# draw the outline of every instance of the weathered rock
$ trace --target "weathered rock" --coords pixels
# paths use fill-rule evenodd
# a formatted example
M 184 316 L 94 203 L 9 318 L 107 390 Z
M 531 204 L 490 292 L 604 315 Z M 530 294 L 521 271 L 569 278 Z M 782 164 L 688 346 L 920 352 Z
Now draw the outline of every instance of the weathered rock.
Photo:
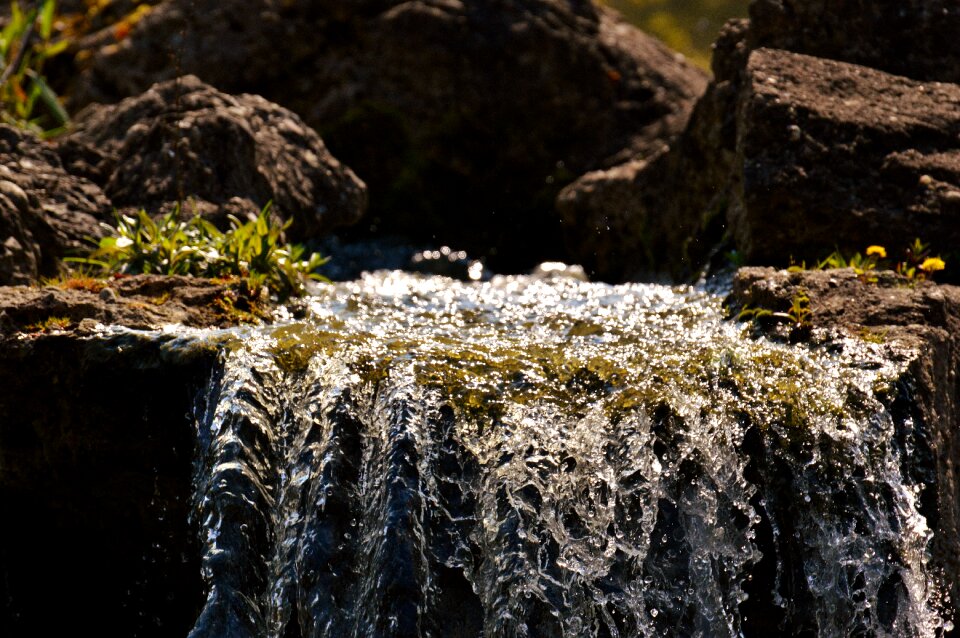
M 144 93 L 113 106 L 93 106 L 79 115 L 76 129 L 59 146 L 67 168 L 99 182 L 117 207 L 146 208 L 152 212 L 168 210 L 180 201 L 217 220 L 229 214 L 256 213 L 270 200 L 278 216 L 295 220 L 290 233 L 299 238 L 315 236 L 358 220 L 366 206 L 365 184 L 330 154 L 319 137 L 294 114 L 255 95 L 229 96 L 189 76 L 156 85 Z
M 89 245 L 88 238 L 101 236 L 99 221 L 111 213 L 110 203 L 98 187 L 86 179 L 68 174 L 63 168 L 55 152 L 32 134 L 0 124 L 0 235 L 3 239 L 0 245 L 0 284 L 29 283 L 42 276 L 55 276 L 59 270 L 61 258 Z
M 661 193 L 643 183 L 653 174 L 667 180 L 666 149 L 649 159 L 635 159 L 613 168 L 588 173 L 559 193 L 556 206 L 564 225 L 565 241 L 574 260 L 586 267 L 591 277 L 614 282 L 633 279 L 651 280 L 678 275 L 679 255 L 673 254 L 691 232 L 687 220 L 667 215 L 648 215 L 644 211 L 656 209 Z
M 76 101 L 111 100 L 141 91 L 153 81 L 173 76 L 175 66 L 229 92 L 253 91 L 294 110 L 319 130 L 335 154 L 355 169 L 371 187 L 371 217 L 364 231 L 401 232 L 415 239 L 460 246 L 479 257 L 494 254 L 494 266 L 529 266 L 544 258 L 564 256 L 552 200 L 561 187 L 576 175 L 634 156 L 647 157 L 683 128 L 692 102 L 706 84 L 703 73 L 680 60 L 661 43 L 637 31 L 609 11 L 582 0 L 416 1 L 383 0 L 347 3 L 266 0 L 226 2 L 167 0 L 150 11 L 122 41 L 107 45 L 93 36 L 74 94 Z
M 939 250 L 960 245 L 960 85 L 921 83 L 859 66 L 768 49 L 760 49 L 751 53 L 738 110 L 736 179 L 728 219 L 737 246 L 752 263 L 782 263 L 789 258 L 816 260 L 838 247 L 844 252 L 861 251 L 870 243 L 903 249 L 916 237 L 935 242 Z
M 915 449 L 903 461 L 906 472 L 916 473 L 911 478 L 924 489 L 919 495 L 921 511 L 934 534 L 931 549 L 933 563 L 944 573 L 955 611 L 960 592 L 960 406 L 960 287 L 922 282 L 909 282 L 889 271 L 876 273 L 876 283 L 865 282 L 851 269 L 792 272 L 763 268 L 745 268 L 738 270 L 728 302 L 735 307 L 752 306 L 778 311 L 786 311 L 800 290 L 809 295 L 810 324 L 815 334 L 830 347 L 843 347 L 840 335 L 879 341 L 890 359 L 907 363 L 904 376 L 887 400 L 893 413 L 907 411 L 905 422 L 915 429 L 902 435 L 923 442 L 923 449 Z
M 744 64 L 748 53 L 744 42 L 748 22 L 734 19 L 725 26 L 716 44 L 713 62 L 714 79 L 696 105 L 682 136 L 651 159 L 631 159 L 620 166 L 587 174 L 564 189 L 557 198 L 557 209 L 563 220 L 567 245 L 574 259 L 583 264 L 592 277 L 611 281 L 689 278 L 703 265 L 709 251 L 722 234 L 736 140 L 735 107 L 739 84 L 739 64 Z
M 861 2 L 843 0 L 839 2 L 776 0 L 755 0 L 750 7 L 751 21 L 733 20 L 726 25 L 716 42 L 712 64 L 715 78 L 692 113 L 687 129 L 667 153 L 639 168 L 636 163 L 613 169 L 608 175 L 596 174 L 575 183 L 562 193 L 557 204 L 571 232 L 568 241 L 575 249 L 578 235 L 593 231 L 603 249 L 580 250 L 574 253 L 596 276 L 614 280 L 669 275 L 675 278 L 690 275 L 707 260 L 711 248 L 723 237 L 729 204 L 736 199 L 743 173 L 743 160 L 737 156 L 738 123 L 736 116 L 749 54 L 757 48 L 769 47 L 856 63 L 923 80 L 958 81 L 960 44 L 955 35 L 960 29 L 960 6 L 946 0 L 881 0 L 865 8 Z M 900 145 L 906 156 L 891 155 L 888 170 L 899 175 L 904 186 L 937 167 L 940 174 L 951 175 L 956 165 L 951 150 L 942 150 L 942 140 L 950 135 L 950 128 L 937 133 L 937 148 L 929 149 L 924 137 Z M 791 255 L 808 254 L 801 241 L 782 246 L 773 263 L 785 264 Z M 619 232 L 607 231 L 596 221 L 610 209 L 618 210 Z M 795 143 L 784 146 L 781 135 L 766 141 L 768 157 L 784 148 L 784 166 Z M 836 238 L 835 242 L 861 250 L 870 237 L 863 235 Z M 879 208 L 893 207 L 901 195 L 885 193 L 882 201 L 868 203 Z M 750 246 L 736 246 L 757 264 L 771 258 L 770 253 L 750 255 Z M 952 190 L 944 185 L 945 205 L 952 210 Z M 937 201 L 918 204 L 921 210 L 937 210 Z M 851 188 L 860 175 L 836 181 Z M 623 255 L 623 261 L 601 258 L 606 253 Z M 865 171 L 866 182 L 876 184 L 879 178 Z M 838 95 L 851 88 L 831 87 L 831 94 Z M 897 244 L 911 240 L 906 229 Z M 883 89 L 875 86 L 866 100 Z M 804 212 L 819 215 L 819 206 Z M 834 200 L 827 204 L 841 207 L 843 202 Z M 625 171 L 632 173 L 629 180 L 622 179 Z M 871 196 L 864 191 L 862 204 Z M 924 225 L 914 217 L 914 227 Z M 818 257 L 825 256 L 820 245 Z M 941 113 L 952 107 L 944 104 Z
M 183 276 L 137 275 L 104 281 L 82 278 L 64 280 L 61 284 L 41 287 L 0 286 L 0 337 L 21 333 L 46 333 L 54 330 L 92 332 L 98 324 L 122 326 L 134 329 L 157 329 L 170 323 L 193 327 L 217 327 L 232 326 L 242 322 L 255 322 L 269 317 L 270 305 L 260 292 L 252 292 L 239 285 Z

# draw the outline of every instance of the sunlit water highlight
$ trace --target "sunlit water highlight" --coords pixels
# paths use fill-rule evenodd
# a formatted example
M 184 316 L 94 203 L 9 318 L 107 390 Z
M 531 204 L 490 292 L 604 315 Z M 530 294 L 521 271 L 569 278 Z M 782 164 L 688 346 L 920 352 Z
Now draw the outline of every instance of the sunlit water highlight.
M 198 415 L 197 517 L 202 530 L 209 599 L 192 635 L 303 637 L 398 636 L 719 636 L 793 634 L 828 636 L 935 636 L 943 632 L 941 584 L 927 564 L 931 533 L 920 511 L 920 485 L 911 477 L 909 452 L 921 444 L 906 417 L 895 418 L 875 396 L 889 396 L 900 370 L 880 357 L 878 346 L 850 341 L 829 351 L 747 338 L 743 325 L 724 320 L 720 298 L 697 288 L 591 284 L 564 277 L 502 277 L 483 284 L 398 273 L 379 273 L 318 291 L 304 320 L 243 333 L 227 341 L 222 373 L 212 380 Z

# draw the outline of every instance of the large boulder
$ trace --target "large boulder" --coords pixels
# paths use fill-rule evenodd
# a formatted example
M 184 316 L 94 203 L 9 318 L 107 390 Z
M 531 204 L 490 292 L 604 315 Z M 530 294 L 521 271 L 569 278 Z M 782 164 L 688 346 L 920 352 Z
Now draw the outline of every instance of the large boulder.
M 496 265 L 510 267 L 564 255 L 553 201 L 559 189 L 577 175 L 633 157 L 649 157 L 682 129 L 693 102 L 706 85 L 705 75 L 654 39 L 629 26 L 614 13 L 585 0 L 366 0 L 359 2 L 165 0 L 152 9 L 117 42 L 115 27 L 88 37 L 77 56 L 81 67 L 73 88 L 74 102 L 109 101 L 140 92 L 152 83 L 186 71 L 227 92 L 254 91 L 297 112 L 322 134 L 334 153 L 352 167 L 371 187 L 371 215 L 363 231 L 393 232 L 468 249 L 472 254 L 493 256 Z
M 707 259 L 709 252 L 723 233 L 724 215 L 729 199 L 729 184 L 736 144 L 736 102 L 740 86 L 740 72 L 750 52 L 744 41 L 750 25 L 746 20 L 732 20 L 726 24 L 714 46 L 713 68 L 714 78 L 694 108 L 685 131 L 667 148 L 653 158 L 631 159 L 620 165 L 587 174 L 565 188 L 558 196 L 557 209 L 564 223 L 567 244 L 574 258 L 583 264 L 592 277 L 612 281 L 661 279 L 680 280 L 692 277 Z
M 738 148 L 742 88 L 748 83 L 747 60 L 754 49 L 770 47 L 877 68 L 923 81 L 957 82 L 960 54 L 960 6 L 946 0 L 880 0 L 866 9 L 857 0 L 798 2 L 790 0 L 754 0 L 750 8 L 751 20 L 729 21 L 716 42 L 713 60 L 714 79 L 692 113 L 687 129 L 673 145 L 653 162 L 630 161 L 605 173 L 592 174 L 569 186 L 558 198 L 558 208 L 570 230 L 569 243 L 576 250 L 579 236 L 594 233 L 595 243 L 624 256 L 616 260 L 603 258 L 604 253 L 587 246 L 574 253 L 595 276 L 615 280 L 655 276 L 683 277 L 695 273 L 727 231 L 729 210 L 740 237 L 761 235 L 744 230 L 743 215 L 730 205 L 741 199 L 744 162 Z M 866 210 L 883 209 L 898 219 L 912 219 L 896 244 L 913 240 L 907 233 L 924 229 L 945 203 L 947 214 L 952 208 L 953 159 L 949 126 L 934 134 L 936 148 L 928 147 L 925 134 L 901 121 L 901 134 L 920 135 L 912 141 L 900 140 L 886 170 L 896 173 L 898 184 L 915 186 L 926 175 L 935 181 L 934 188 L 920 191 L 915 198 L 874 188 L 879 183 L 874 159 L 863 166 L 864 189 L 858 197 L 826 202 L 831 211 L 857 201 L 858 208 L 846 208 L 844 214 L 856 217 Z M 823 257 L 823 245 L 805 246 L 802 239 L 785 243 L 789 233 L 780 233 L 780 250 L 754 253 L 752 245 L 734 245 L 748 261 L 786 264 L 790 257 L 814 252 Z M 759 123 L 753 122 L 752 143 L 769 158 L 782 151 L 778 162 L 786 167 L 797 147 L 794 129 L 786 129 L 764 142 L 757 137 Z M 838 245 L 861 249 L 872 240 L 865 225 L 849 223 L 825 227 L 823 237 L 834 234 L 826 252 Z M 830 93 L 842 100 L 857 99 L 867 102 L 883 90 L 876 84 L 863 96 L 852 95 L 853 88 L 832 87 Z M 612 209 L 621 221 L 609 229 L 602 222 Z M 852 189 L 859 179 L 848 174 L 836 182 Z M 902 108 L 920 113 L 930 101 L 922 98 L 914 108 L 904 104 Z M 919 89 L 900 94 L 901 101 L 922 95 Z M 847 120 L 846 136 L 855 136 L 857 123 Z M 820 215 L 812 197 L 804 214 Z M 941 114 L 957 108 L 946 103 L 933 112 Z M 931 198 L 919 208 L 913 208 L 924 192 Z M 936 241 L 935 231 L 915 234 Z M 881 215 L 869 230 L 890 219 Z M 866 144 L 857 151 L 874 157 Z M 771 200 L 764 206 L 771 211 L 777 204 Z M 752 189 L 757 202 L 763 191 Z M 817 140 L 825 144 L 830 141 L 823 135 Z M 847 67 L 820 68 L 824 72 Z M 890 141 L 881 143 L 892 153 Z M 828 154 L 821 154 L 819 160 L 829 161 Z M 870 83 L 860 81 L 857 90 Z M 884 199 L 868 202 L 875 195 Z
M 954 84 L 922 83 L 860 66 L 769 49 L 758 49 L 750 55 L 738 110 L 736 178 L 727 219 L 737 247 L 750 262 L 777 263 L 789 258 L 816 260 L 838 247 L 844 252 L 862 251 L 869 243 L 902 249 L 918 236 L 950 250 L 960 244 L 960 86 Z
M 111 213 L 110 202 L 93 182 L 66 172 L 54 150 L 31 133 L 0 124 L 0 238 L 0 284 L 24 284 L 33 282 L 43 276 L 51 277 L 58 274 L 62 258 L 90 246 L 89 239 L 101 236 L 102 230 L 99 222 L 108 218 Z
M 290 233 L 299 238 L 321 235 L 334 228 L 357 222 L 366 207 L 366 187 L 351 171 L 330 154 L 317 134 L 294 114 L 256 95 L 231 96 L 220 92 L 190 75 L 153 86 L 142 94 L 114 105 L 89 107 L 78 116 L 75 130 L 60 142 L 59 149 L 67 168 L 100 184 L 115 206 L 163 213 L 182 201 L 185 207 L 222 222 L 228 213 L 241 215 L 255 213 L 271 200 L 277 215 L 295 220 Z

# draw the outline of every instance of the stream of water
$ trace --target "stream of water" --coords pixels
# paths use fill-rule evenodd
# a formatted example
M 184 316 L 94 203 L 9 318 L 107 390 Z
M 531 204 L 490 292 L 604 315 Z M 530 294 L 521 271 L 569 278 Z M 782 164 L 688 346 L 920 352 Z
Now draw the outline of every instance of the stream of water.
M 722 298 L 703 289 L 585 283 L 560 272 L 553 275 L 496 278 L 483 284 L 385 271 L 321 289 L 312 299 L 305 318 L 226 337 L 222 367 L 205 391 L 197 411 L 196 516 L 204 549 L 203 571 L 210 595 L 190 637 L 575 637 L 795 635 L 837 636 L 937 636 L 945 629 L 943 583 L 929 564 L 930 529 L 921 511 L 922 479 L 913 466 L 925 444 L 908 417 L 895 415 L 877 398 L 896 396 L 899 367 L 883 358 L 880 345 L 850 340 L 819 348 L 786 345 L 748 336 L 745 325 L 723 319 Z

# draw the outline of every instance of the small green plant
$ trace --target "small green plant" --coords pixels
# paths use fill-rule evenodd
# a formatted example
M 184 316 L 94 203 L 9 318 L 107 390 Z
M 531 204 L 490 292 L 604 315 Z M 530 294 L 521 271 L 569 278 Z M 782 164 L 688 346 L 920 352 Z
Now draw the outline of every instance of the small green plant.
M 838 249 L 818 263 L 815 269 L 822 270 L 838 268 L 852 268 L 861 280 L 867 283 L 876 283 L 878 279 L 874 271 L 882 269 L 892 269 L 911 282 L 922 281 L 932 277 L 933 273 L 945 269 L 946 263 L 938 256 L 930 256 L 929 245 L 917 239 L 904 251 L 905 258 L 895 263 L 887 261 L 887 251 L 883 246 L 872 245 L 867 248 L 864 254 L 858 252 L 848 259 Z M 807 270 L 806 263 L 796 264 L 791 261 L 790 272 Z
M 812 312 L 810 308 L 810 301 L 809 294 L 802 287 L 796 291 L 791 299 L 791 306 L 785 311 L 775 311 L 760 307 L 752 307 L 747 303 L 736 316 L 739 321 L 749 320 L 754 321 L 765 319 L 770 319 L 788 322 L 796 328 L 809 328 L 811 324 Z
M 2 107 L 0 118 L 5 123 L 32 130 L 41 136 L 50 137 L 62 131 L 68 123 L 69 119 L 56 94 L 47 83 L 42 73 L 44 62 L 65 51 L 69 44 L 67 39 L 53 40 L 53 29 L 56 4 L 55 0 L 43 0 L 25 7 L 15 0 L 10 5 L 10 19 L 0 33 L 0 100 Z
M 30 333 L 46 333 L 70 329 L 71 321 L 68 317 L 50 316 L 44 320 L 29 324 L 24 327 L 24 331 Z
M 933 273 L 945 269 L 945 262 L 938 256 L 934 257 L 930 255 L 929 245 L 915 239 L 912 245 L 906 249 L 904 260 L 896 264 L 895 269 L 897 273 L 902 275 L 908 279 L 921 281 L 931 277 Z
M 851 268 L 863 282 L 876 283 L 877 278 L 873 273 L 880 264 L 880 260 L 886 257 L 886 250 L 881 246 L 874 245 L 868 247 L 864 255 L 858 252 L 848 259 L 843 256 L 838 249 L 819 263 L 816 268 L 821 270 L 837 268 Z
M 88 257 L 73 258 L 68 261 L 98 268 L 104 273 L 186 275 L 223 279 L 242 278 L 248 287 L 258 290 L 262 285 L 282 299 L 304 293 L 306 279 L 326 280 L 313 272 L 328 260 L 315 252 L 304 259 L 305 249 L 301 246 L 282 242 L 283 233 L 290 223 L 279 226 L 272 221 L 269 203 L 254 220 L 243 222 L 231 216 L 231 228 L 224 233 L 198 215 L 184 222 L 176 210 L 155 220 L 142 209 L 135 216 L 118 215 L 116 233 L 102 239 Z

